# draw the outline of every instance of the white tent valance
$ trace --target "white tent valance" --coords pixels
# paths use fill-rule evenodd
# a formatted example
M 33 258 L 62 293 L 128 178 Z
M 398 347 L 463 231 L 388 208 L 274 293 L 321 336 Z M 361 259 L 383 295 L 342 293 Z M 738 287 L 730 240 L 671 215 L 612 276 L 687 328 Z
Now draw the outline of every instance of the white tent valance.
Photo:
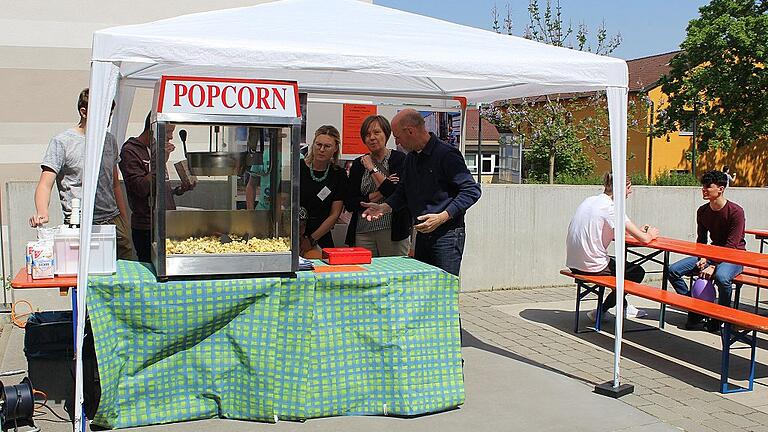
M 517 37 L 499 34 L 354 0 L 284 0 L 248 7 L 199 13 L 143 24 L 109 28 L 94 33 L 84 178 L 81 244 L 90 244 L 93 201 L 101 152 L 109 119 L 109 108 L 114 98 L 117 103 L 112 128 L 119 140 L 124 135 L 135 87 L 151 87 L 163 75 L 219 76 L 296 81 L 303 92 L 438 98 L 465 97 L 471 103 L 484 103 L 506 99 L 547 94 L 607 90 L 613 152 L 614 190 L 622 190 L 625 179 L 627 90 L 628 78 L 626 63 L 622 60 L 543 44 Z M 78 308 L 84 312 L 87 292 L 89 249 L 82 247 L 78 275 Z M 617 241 L 617 275 L 620 297 L 623 287 L 623 241 Z M 77 361 L 76 407 L 82 404 L 82 365 Z M 615 196 L 617 216 L 624 213 L 624 195 Z M 85 314 L 81 313 L 78 320 L 78 342 L 82 341 Z M 624 232 L 624 217 L 616 217 L 616 232 Z M 79 407 L 76 411 L 76 427 L 83 425 Z M 616 384 L 618 380 L 619 336 L 617 340 Z
M 192 14 L 145 24 L 110 28 L 94 33 L 93 61 L 119 62 L 122 77 L 152 82 L 162 75 L 219 75 L 224 67 L 230 76 L 269 79 L 296 80 L 303 89 L 317 91 L 327 90 L 357 93 L 371 90 L 392 93 L 465 96 L 471 102 L 482 102 L 548 93 L 602 90 L 609 86 L 627 87 L 627 64 L 622 60 L 542 44 L 521 38 L 486 31 L 357 1 L 345 0 L 285 0 L 256 6 Z

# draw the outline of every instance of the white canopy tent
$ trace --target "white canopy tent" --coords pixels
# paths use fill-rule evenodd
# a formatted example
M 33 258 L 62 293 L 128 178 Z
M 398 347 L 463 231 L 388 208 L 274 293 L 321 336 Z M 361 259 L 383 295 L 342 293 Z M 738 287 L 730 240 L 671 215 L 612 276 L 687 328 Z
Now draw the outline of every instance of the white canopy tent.
M 625 179 L 627 98 L 628 73 L 626 63 L 622 60 L 561 48 L 352 0 L 283 0 L 249 7 L 192 14 L 145 24 L 108 28 L 94 33 L 84 177 L 81 244 L 90 244 L 93 203 L 102 148 L 109 121 L 111 102 L 117 101 L 111 129 L 119 141 L 123 139 L 136 87 L 152 87 L 162 75 L 217 76 L 297 81 L 301 92 L 312 93 L 437 98 L 465 97 L 469 103 L 485 103 L 506 99 L 566 92 L 607 91 L 615 190 L 623 190 Z M 79 313 L 77 326 L 76 431 L 81 427 L 82 381 L 81 351 L 85 313 Z M 89 248 L 81 248 L 78 278 L 78 310 L 85 311 L 88 281 Z M 622 297 L 624 274 L 624 235 L 616 237 L 618 296 Z M 624 231 L 625 196 L 616 193 L 616 233 Z M 616 350 L 614 386 L 618 386 L 622 320 L 616 320 Z M 617 315 L 622 316 L 623 303 L 619 300 Z

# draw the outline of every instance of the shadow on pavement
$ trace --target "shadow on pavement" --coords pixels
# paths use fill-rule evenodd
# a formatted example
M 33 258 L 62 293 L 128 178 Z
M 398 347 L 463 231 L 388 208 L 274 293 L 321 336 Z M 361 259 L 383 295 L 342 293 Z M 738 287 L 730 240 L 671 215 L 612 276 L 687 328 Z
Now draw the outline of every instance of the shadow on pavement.
M 599 384 L 560 370 L 559 369 L 536 362 L 518 354 L 508 351 L 503 348 L 483 342 L 466 330 L 461 328 L 462 343 L 462 347 L 470 348 L 474 348 L 522 362 L 539 368 L 565 376 L 593 386 Z
M 622 357 L 633 361 L 699 388 L 708 391 L 719 391 L 720 385 L 719 378 L 722 358 L 719 339 L 716 346 L 709 346 L 697 341 L 658 329 L 658 310 L 647 310 L 648 315 L 640 320 L 635 319 L 625 321 L 624 340 L 641 346 L 624 345 L 622 349 Z M 520 317 L 526 320 L 547 325 L 606 350 L 614 351 L 614 323 L 612 319 L 603 323 L 601 332 L 573 333 L 573 311 L 538 309 L 527 309 L 520 312 Z M 731 348 L 730 378 L 737 381 L 746 381 L 749 371 L 750 363 L 748 359 L 733 354 L 743 352 L 749 353 L 749 347 L 739 343 Z M 687 315 L 667 308 L 666 326 L 676 326 L 682 328 Z M 755 375 L 755 380 L 768 376 L 768 366 L 757 361 Z M 709 375 L 692 369 L 681 362 L 693 364 L 715 374 Z M 580 320 L 581 327 L 590 322 L 583 313 Z M 666 354 L 670 359 L 655 354 L 650 350 Z

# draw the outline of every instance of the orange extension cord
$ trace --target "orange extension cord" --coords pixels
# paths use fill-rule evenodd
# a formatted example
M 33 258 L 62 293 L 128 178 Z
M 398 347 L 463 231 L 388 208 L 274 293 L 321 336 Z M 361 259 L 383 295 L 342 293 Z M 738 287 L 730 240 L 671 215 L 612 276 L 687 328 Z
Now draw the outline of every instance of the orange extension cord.
M 16 302 L 11 306 L 11 319 L 14 325 L 20 328 L 25 328 L 27 322 L 26 319 L 22 322 L 19 318 L 28 316 L 32 314 L 33 310 L 32 305 L 28 301 L 24 300 L 20 300 Z M 22 314 L 16 314 L 16 306 L 23 303 L 29 307 L 29 312 Z

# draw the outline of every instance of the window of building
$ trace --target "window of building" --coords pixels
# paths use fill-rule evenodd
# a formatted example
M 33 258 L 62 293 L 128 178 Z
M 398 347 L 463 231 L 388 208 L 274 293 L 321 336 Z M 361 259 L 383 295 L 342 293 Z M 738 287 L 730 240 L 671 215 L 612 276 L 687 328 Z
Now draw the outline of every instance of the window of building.
M 472 174 L 476 174 L 477 172 L 477 155 L 473 153 L 466 153 L 464 157 L 465 157 L 465 160 L 467 167 Z
M 685 126 L 681 126 L 679 132 L 679 136 L 692 136 L 693 134 L 693 120 L 692 120 Z
M 487 175 L 497 174 L 499 170 L 499 158 L 498 154 L 482 154 L 481 160 L 482 166 L 482 174 L 489 174 Z M 473 174 L 477 174 L 477 153 L 465 153 L 465 160 L 469 171 Z
M 498 170 L 498 154 L 483 154 L 481 160 L 482 158 L 482 174 L 495 174 Z

